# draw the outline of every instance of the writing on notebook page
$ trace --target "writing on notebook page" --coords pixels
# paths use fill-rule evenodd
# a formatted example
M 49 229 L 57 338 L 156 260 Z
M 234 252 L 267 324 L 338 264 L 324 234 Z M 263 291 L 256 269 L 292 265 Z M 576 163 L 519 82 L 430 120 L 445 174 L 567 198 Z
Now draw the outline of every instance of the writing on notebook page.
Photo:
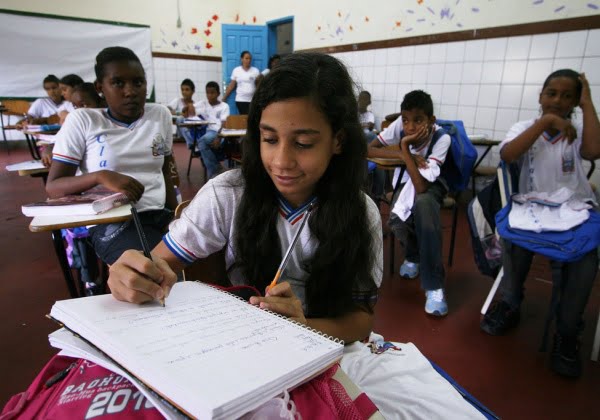
M 158 306 L 141 311 L 134 307 L 129 311 L 120 311 L 112 316 L 94 321 L 107 333 L 127 341 L 132 327 L 139 332 L 133 344 L 140 354 L 165 364 L 174 365 L 191 360 L 201 363 L 220 358 L 219 353 L 227 348 L 229 353 L 237 348 L 245 350 L 255 347 L 257 351 L 275 341 L 292 340 L 294 347 L 309 353 L 329 340 L 317 336 L 306 334 L 305 330 L 294 325 L 274 324 L 271 315 L 250 305 L 227 306 L 227 302 L 233 298 L 229 295 L 220 293 L 209 297 L 182 299 L 163 308 Z M 280 331 L 294 327 L 298 331 L 289 337 L 281 336 Z M 214 328 L 220 324 L 222 328 Z M 156 331 L 162 332 L 157 336 Z

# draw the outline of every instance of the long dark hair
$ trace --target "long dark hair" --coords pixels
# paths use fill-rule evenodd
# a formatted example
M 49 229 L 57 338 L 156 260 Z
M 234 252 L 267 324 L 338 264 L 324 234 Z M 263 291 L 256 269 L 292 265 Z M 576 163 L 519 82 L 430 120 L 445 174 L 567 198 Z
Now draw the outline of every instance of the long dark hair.
M 552 79 L 563 77 L 571 79 L 575 83 L 576 95 L 576 104 L 578 104 L 580 100 L 583 86 L 580 77 L 579 73 L 571 69 L 561 69 L 553 72 L 547 77 L 543 84 L 542 93 Z M 567 116 L 567 118 L 571 118 L 573 111 L 572 109 Z
M 307 98 L 317 105 L 330 124 L 334 135 L 341 131 L 341 153 L 333 156 L 323 176 L 317 183 L 315 193 L 318 204 L 307 225 L 319 243 L 313 258 L 305 263 L 309 276 L 306 285 L 307 317 L 333 317 L 355 310 L 357 303 L 371 311 L 368 299 L 357 300 L 356 290 L 369 291 L 359 296 L 370 296 L 376 289 L 372 273 L 374 261 L 371 252 L 373 245 L 369 230 L 365 195 L 362 191 L 366 174 L 366 146 L 358 119 L 358 112 L 353 82 L 343 64 L 331 56 L 315 53 L 295 53 L 285 57 L 277 68 L 267 75 L 254 94 L 250 107 L 247 136 L 244 142 L 242 171 L 245 187 L 235 221 L 237 235 L 235 242 L 237 252 L 235 266 L 241 269 L 248 282 L 263 291 L 274 275 L 282 256 L 276 225 L 278 216 L 277 191 L 261 162 L 259 125 L 263 109 L 272 103 L 293 98 Z

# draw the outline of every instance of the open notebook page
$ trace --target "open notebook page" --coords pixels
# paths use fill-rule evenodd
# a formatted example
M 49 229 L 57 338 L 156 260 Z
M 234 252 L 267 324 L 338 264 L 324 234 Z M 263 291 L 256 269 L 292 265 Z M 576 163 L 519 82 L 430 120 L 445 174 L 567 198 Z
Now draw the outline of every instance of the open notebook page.
M 163 309 L 158 304 L 136 305 L 117 301 L 109 295 L 56 302 L 50 315 L 94 344 L 133 374 L 193 416 L 222 418 L 241 415 L 322 370 L 341 357 L 343 345 L 284 319 L 250 305 L 228 294 L 197 282 L 183 282 L 175 285 Z

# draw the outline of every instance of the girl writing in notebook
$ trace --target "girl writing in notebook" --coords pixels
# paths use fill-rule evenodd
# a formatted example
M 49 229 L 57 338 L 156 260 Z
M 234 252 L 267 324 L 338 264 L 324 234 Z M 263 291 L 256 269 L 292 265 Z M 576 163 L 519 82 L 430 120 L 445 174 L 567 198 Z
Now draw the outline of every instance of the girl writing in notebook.
M 266 290 L 266 297 L 252 297 L 250 302 L 353 344 L 347 346 L 341 366 L 351 379 L 368 394 L 387 419 L 419 413 L 419 403 L 427 414 L 452 412 L 465 419 L 476 412 L 458 396 L 452 401 L 442 395 L 439 375 L 420 390 L 414 390 L 415 381 L 403 383 L 404 354 L 373 354 L 368 346 L 357 341 L 368 337 L 372 329 L 377 291 L 382 279 L 383 268 L 381 219 L 377 207 L 362 190 L 365 174 L 366 145 L 359 122 L 354 86 L 345 67 L 334 57 L 315 53 L 295 53 L 288 56 L 264 79 L 252 99 L 244 148 L 242 169 L 226 172 L 207 182 L 178 219 L 171 223 L 169 232 L 152 252 L 153 262 L 136 251 L 126 251 L 111 268 L 108 282 L 114 297 L 120 300 L 141 303 L 164 297 L 176 281 L 176 273 L 194 261 L 224 249 L 229 279 L 233 285 L 249 284 L 263 291 L 273 280 L 283 256 L 305 218 L 307 222 L 292 250 L 280 282 Z M 422 364 L 431 371 L 431 365 L 420 355 Z M 411 366 L 411 378 L 417 366 Z
M 83 192 L 99 185 L 111 191 L 124 193 L 139 211 L 148 241 L 153 246 L 160 242 L 176 205 L 175 191 L 168 171 L 171 158 L 172 139 L 171 116 L 167 108 L 161 105 L 145 103 L 147 91 L 145 73 L 139 59 L 131 50 L 121 47 L 109 47 L 100 52 L 96 58 L 95 70 L 97 79 L 96 87 L 106 100 L 108 108 L 104 109 L 80 108 L 71 113 L 57 135 L 46 190 L 51 198 Z M 98 256 L 106 263 L 111 264 L 127 249 L 135 248 L 140 249 L 140 242 L 134 225 L 129 221 L 122 223 L 98 225 L 90 228 L 90 239 Z M 78 168 L 83 174 L 75 176 Z

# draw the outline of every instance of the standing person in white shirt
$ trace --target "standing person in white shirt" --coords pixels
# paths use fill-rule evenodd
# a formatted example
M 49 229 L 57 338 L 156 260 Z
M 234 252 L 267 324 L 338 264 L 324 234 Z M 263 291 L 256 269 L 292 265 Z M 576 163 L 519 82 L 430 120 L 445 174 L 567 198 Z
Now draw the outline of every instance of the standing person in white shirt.
M 256 88 L 256 81 L 260 73 L 259 70 L 251 65 L 252 61 L 252 54 L 248 51 L 243 51 L 241 54 L 241 66 L 236 67 L 232 72 L 230 85 L 229 84 L 223 97 L 223 102 L 226 102 L 228 98 L 234 89 L 236 90 L 236 94 L 235 101 L 239 114 L 244 115 L 248 115 L 251 100 Z
M 516 162 L 520 166 L 519 193 L 552 192 L 564 186 L 575 192 L 574 197 L 597 205 L 582 165 L 582 159 L 595 160 L 600 158 L 600 123 L 593 103 L 589 84 L 584 74 L 568 69 L 555 71 L 547 77 L 539 97 L 542 114 L 539 118 L 519 122 L 512 126 L 499 148 L 501 157 L 506 163 Z M 598 259 L 597 250 L 593 250 L 577 261 L 564 263 L 556 268 L 562 272 L 562 282 L 556 316 L 556 329 L 551 359 L 551 369 L 562 376 L 577 377 L 581 376 L 581 362 L 579 354 L 579 339 L 583 326 L 582 315 L 587 304 L 598 269 Z M 508 240 L 502 240 L 504 276 L 500 285 L 500 299 L 494 302 L 481 321 L 480 328 L 490 335 L 502 335 L 519 324 L 520 318 L 520 305 L 524 297 L 524 286 L 534 253 Z M 583 114 L 583 126 L 572 119 L 573 111 L 579 105 Z
M 371 103 L 371 96 L 370 92 L 366 91 L 361 91 L 358 97 L 358 101 L 359 121 L 364 132 L 368 143 L 377 138 L 377 134 L 373 131 L 375 124 L 375 119 L 374 114 L 367 109 Z
M 196 114 L 211 123 L 206 128 L 206 132 L 198 140 L 197 145 L 197 149 L 200 153 L 207 172 L 207 178 L 211 179 L 223 171 L 216 154 L 217 150 L 221 148 L 221 142 L 218 137 L 218 133 L 230 113 L 228 103 L 217 100 L 220 94 L 219 84 L 215 81 L 211 81 L 206 84 L 206 99 L 196 103 Z

